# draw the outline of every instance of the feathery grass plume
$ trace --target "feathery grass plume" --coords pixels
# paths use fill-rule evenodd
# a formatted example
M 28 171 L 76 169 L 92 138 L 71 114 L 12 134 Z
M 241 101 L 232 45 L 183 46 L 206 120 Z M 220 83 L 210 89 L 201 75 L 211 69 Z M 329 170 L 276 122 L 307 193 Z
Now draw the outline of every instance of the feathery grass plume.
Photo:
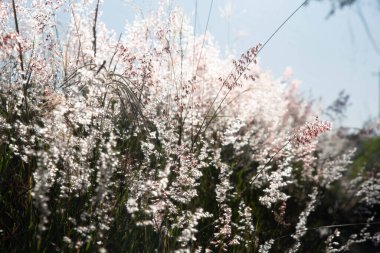
M 332 128 L 331 123 L 330 123 L 326 121 L 320 121 L 317 116 L 313 122 L 308 122 L 303 126 L 299 130 L 292 138 L 292 142 L 296 144 L 305 144 L 310 143 L 310 142 L 321 134 L 329 130 Z
M 325 247 L 334 241 L 332 236 L 305 232 L 315 225 L 327 222 L 333 224 L 360 220 L 363 208 L 376 220 L 379 216 L 374 213 L 379 203 L 376 193 L 377 174 L 363 173 L 362 179 L 346 179 L 354 153 L 341 151 L 331 156 L 325 142 L 318 142 L 319 135 L 331 129 L 331 125 L 312 116 L 318 114 L 312 103 L 299 98 L 295 80 L 287 77 L 288 87 L 255 63 L 258 54 L 273 36 L 261 46 L 255 46 L 235 59 L 233 55 L 222 56 L 212 36 L 207 30 L 202 35 L 196 35 L 189 19 L 181 9 L 161 1 L 157 9 L 126 24 L 123 34 L 118 36 L 102 22 L 102 1 L 81 0 L 75 1 L 23 1 L 0 1 L 0 251 L 35 252 L 203 252 L 261 252 L 294 250 L 305 251 Z M 330 200 L 348 199 L 350 194 L 357 194 L 357 201 L 345 203 L 352 212 Z M 375 240 L 377 235 L 370 226 L 362 233 L 365 240 Z M 349 215 L 338 217 L 326 212 L 340 206 L 338 211 Z M 291 240 L 274 240 L 285 234 L 292 234 L 296 244 Z M 363 242 L 350 238 L 341 245 Z M 336 131 L 324 138 L 340 138 Z M 342 191 L 351 180 L 350 191 Z M 60 23 L 61 14 L 68 25 Z M 368 229 L 372 236 L 365 236 Z

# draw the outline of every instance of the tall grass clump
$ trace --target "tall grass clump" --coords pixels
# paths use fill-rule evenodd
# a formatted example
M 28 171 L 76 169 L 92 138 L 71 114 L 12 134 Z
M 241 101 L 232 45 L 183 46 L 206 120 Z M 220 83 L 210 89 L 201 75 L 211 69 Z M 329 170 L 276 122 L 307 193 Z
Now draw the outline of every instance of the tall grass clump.
M 337 142 L 337 132 L 331 131 L 331 124 L 319 119 L 311 103 L 302 100 L 291 76 L 275 79 L 257 65 L 257 55 L 262 47 L 260 43 L 238 57 L 222 57 L 210 33 L 195 36 L 189 21 L 180 9 L 160 3 L 157 10 L 126 25 L 124 34 L 116 36 L 99 18 L 103 1 L 12 1 L 0 1 L 0 252 L 297 252 L 335 252 L 347 250 L 359 243 L 380 242 L 375 211 L 379 204 L 379 175 L 364 169 L 354 177 L 346 177 L 356 151 L 335 148 L 327 152 Z M 337 197 L 348 201 L 345 205 L 331 201 Z M 59 17 L 69 25 L 60 25 Z

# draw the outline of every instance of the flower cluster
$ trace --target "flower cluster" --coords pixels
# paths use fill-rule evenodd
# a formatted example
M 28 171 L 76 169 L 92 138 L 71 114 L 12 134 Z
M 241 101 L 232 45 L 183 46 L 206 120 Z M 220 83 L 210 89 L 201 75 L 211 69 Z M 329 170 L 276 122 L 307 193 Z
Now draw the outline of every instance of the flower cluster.
M 313 122 L 309 122 L 304 125 L 292 138 L 292 141 L 297 144 L 305 144 L 309 143 L 323 133 L 329 130 L 331 130 L 331 123 L 324 121 L 320 121 L 317 116 Z
M 40 252 L 203 252 L 267 252 L 290 246 L 291 253 L 309 246 L 300 244 L 305 239 L 310 215 L 320 211 L 317 207 L 326 203 L 319 191 L 329 191 L 335 183 L 342 182 L 354 156 L 353 151 L 337 157 L 321 154 L 323 147 L 318 146 L 318 137 L 332 128 L 330 124 L 313 117 L 317 112 L 310 104 L 299 99 L 295 83 L 288 74 L 286 86 L 258 66 L 256 61 L 261 45 L 254 46 L 235 61 L 231 55 L 222 57 L 210 34 L 196 35 L 188 19 L 179 8 L 160 2 L 156 11 L 126 24 L 124 34 L 119 37 L 100 20 L 103 1 L 84 0 L 72 1 L 11 1 L 0 1 L 0 241 L 0 251 Z M 367 178 L 354 187 L 359 205 L 364 205 L 371 212 L 378 203 L 378 179 Z M 290 234 L 293 245 L 273 239 L 283 233 Z M 62 26 L 59 19 L 61 15 L 70 25 Z

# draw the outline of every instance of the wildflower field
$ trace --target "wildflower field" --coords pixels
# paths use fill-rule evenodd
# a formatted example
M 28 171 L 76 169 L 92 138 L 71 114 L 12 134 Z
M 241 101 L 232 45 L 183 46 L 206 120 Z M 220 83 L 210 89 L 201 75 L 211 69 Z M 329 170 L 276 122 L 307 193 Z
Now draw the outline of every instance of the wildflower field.
M 79 0 L 74 1 L 22 0 L 4 0 L 0 5 L 0 252 L 345 252 L 375 252 L 380 242 L 380 220 L 378 212 L 380 201 L 380 166 L 377 159 L 380 149 L 380 140 L 374 129 L 364 129 L 354 134 L 344 133 L 323 118 L 323 113 L 301 95 L 296 81 L 289 75 L 274 77 L 258 65 L 256 58 L 265 44 L 254 45 L 240 56 L 223 56 L 210 33 L 196 35 L 189 18 L 177 7 L 161 2 L 156 10 L 127 24 L 122 35 L 111 31 L 99 18 L 103 1 Z M 354 145 L 354 138 L 362 140 L 363 145 Z

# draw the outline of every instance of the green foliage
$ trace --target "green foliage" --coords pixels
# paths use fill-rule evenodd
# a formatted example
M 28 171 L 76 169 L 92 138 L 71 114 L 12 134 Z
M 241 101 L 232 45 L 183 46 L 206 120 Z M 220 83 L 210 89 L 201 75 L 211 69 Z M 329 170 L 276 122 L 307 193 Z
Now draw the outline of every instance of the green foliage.
M 356 176 L 369 171 L 380 166 L 380 137 L 370 137 L 372 138 L 367 138 L 360 142 L 358 146 L 358 151 L 356 157 L 353 161 L 352 169 L 350 172 L 350 177 L 356 177 Z

